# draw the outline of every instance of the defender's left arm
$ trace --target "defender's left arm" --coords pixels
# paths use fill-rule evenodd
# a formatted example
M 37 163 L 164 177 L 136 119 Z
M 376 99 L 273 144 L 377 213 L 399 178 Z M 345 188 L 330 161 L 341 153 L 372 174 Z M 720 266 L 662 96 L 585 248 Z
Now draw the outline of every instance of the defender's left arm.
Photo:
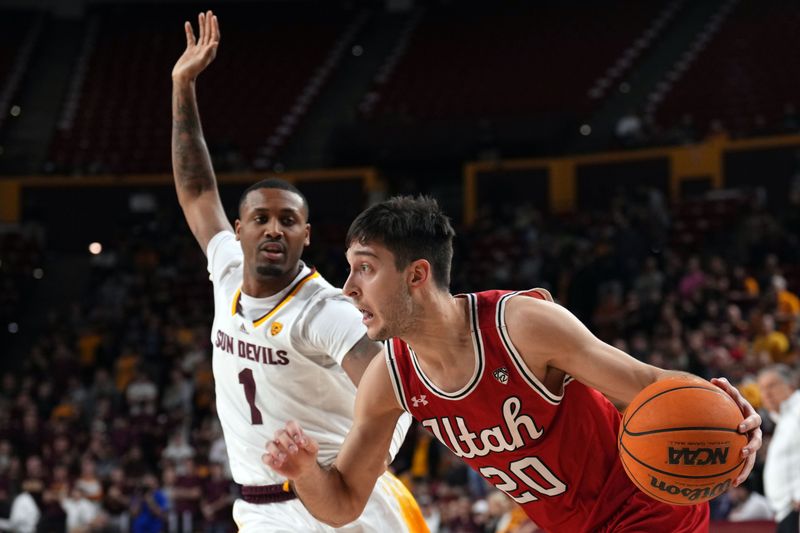
M 366 334 L 356 342 L 343 358 L 341 364 L 342 368 L 357 388 L 366 369 L 374 357 L 382 351 L 382 344 L 370 340 Z
M 641 362 L 622 351 L 598 339 L 568 310 L 557 304 L 532 298 L 514 297 L 508 302 L 506 310 L 506 323 L 511 340 L 530 369 L 542 380 L 549 367 L 564 371 L 579 381 L 626 405 L 645 387 L 661 379 L 690 374 L 666 370 Z M 731 396 L 743 413 L 744 420 L 739 427 L 739 432 L 748 435 L 748 443 L 741 451 L 746 460 L 745 468 L 735 482 L 737 486 L 745 480 L 754 466 L 756 452 L 762 445 L 761 418 L 738 390 L 722 377 L 711 382 Z

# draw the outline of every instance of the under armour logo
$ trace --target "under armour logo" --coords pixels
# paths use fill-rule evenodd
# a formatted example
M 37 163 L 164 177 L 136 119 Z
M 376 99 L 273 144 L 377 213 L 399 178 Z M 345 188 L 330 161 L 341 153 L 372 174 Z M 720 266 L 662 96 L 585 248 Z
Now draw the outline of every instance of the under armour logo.
M 493 375 L 497 381 L 504 385 L 508 383 L 509 379 L 509 375 L 508 371 L 506 367 L 501 367 L 493 371 Z
M 429 403 L 426 398 L 426 394 L 425 396 L 424 394 L 419 396 L 420 397 L 415 396 L 411 398 L 413 405 L 415 408 L 420 406 L 421 405 L 425 406 Z

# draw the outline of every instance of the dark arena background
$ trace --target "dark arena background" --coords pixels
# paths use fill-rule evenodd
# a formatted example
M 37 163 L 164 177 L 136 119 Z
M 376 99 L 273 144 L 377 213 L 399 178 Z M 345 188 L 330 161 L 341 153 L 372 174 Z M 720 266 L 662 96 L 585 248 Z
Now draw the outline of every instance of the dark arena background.
M 216 61 L 198 79 L 199 107 L 225 207 L 232 221 L 243 188 L 264 177 L 276 175 L 295 183 L 309 198 L 314 239 L 304 258 L 340 287 L 347 275 L 343 241 L 348 225 L 363 208 L 392 194 L 425 193 L 438 198 L 457 229 L 452 292 L 546 287 L 600 338 L 649 363 L 709 377 L 726 376 L 761 410 L 765 441 L 749 481 L 712 501 L 712 532 L 774 532 L 776 523 L 764 498 L 763 467 L 774 425 L 764 409 L 756 373 L 771 362 L 784 362 L 797 372 L 800 349 L 800 4 L 792 0 L 341 1 L 183 2 L 51 0 L 0 0 L 0 519 L 8 519 L 18 494 L 33 491 L 41 516 L 31 530 L 0 520 L 8 531 L 136 532 L 137 505 L 152 473 L 169 504 L 159 526 L 164 531 L 236 531 L 229 510 L 239 488 L 230 481 L 225 447 L 215 409 L 210 338 L 213 304 L 206 263 L 180 212 L 171 175 L 171 68 L 186 46 L 181 24 L 209 7 L 219 16 L 223 36 Z M 391 468 L 414 492 L 434 533 L 518 533 L 538 530 L 517 508 L 415 425 Z

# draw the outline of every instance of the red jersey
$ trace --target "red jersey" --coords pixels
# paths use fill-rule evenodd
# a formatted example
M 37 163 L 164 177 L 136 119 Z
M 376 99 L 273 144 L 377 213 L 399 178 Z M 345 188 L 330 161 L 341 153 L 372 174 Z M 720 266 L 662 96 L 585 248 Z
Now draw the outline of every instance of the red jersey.
M 625 506 L 638 491 L 627 477 L 619 460 L 616 439 L 621 417 L 616 408 L 599 392 L 565 375 L 561 391 L 557 394 L 547 389 L 528 368 L 507 334 L 504 312 L 507 301 L 518 294 L 547 300 L 542 293 L 534 290 L 519 293 L 492 291 L 464 295 L 469 304 L 475 366 L 475 373 L 461 390 L 450 392 L 442 391 L 426 377 L 412 349 L 400 339 L 394 338 L 387 342 L 387 362 L 398 399 L 402 406 L 438 439 L 494 485 L 519 503 L 534 522 L 549 531 L 562 532 L 601 531 L 613 523 L 618 528 L 628 521 Z M 691 513 L 693 506 L 685 510 L 650 500 L 647 507 L 663 505 L 663 515 Z M 683 519 L 670 531 L 699 531 L 702 518 L 699 514 L 689 527 Z M 704 514 L 707 528 L 708 511 L 705 505 Z

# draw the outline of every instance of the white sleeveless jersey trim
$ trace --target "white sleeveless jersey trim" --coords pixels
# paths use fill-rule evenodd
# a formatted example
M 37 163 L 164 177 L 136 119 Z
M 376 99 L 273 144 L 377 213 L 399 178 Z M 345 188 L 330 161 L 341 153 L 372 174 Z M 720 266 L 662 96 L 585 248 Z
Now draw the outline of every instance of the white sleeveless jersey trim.
M 535 391 L 546 401 L 551 404 L 556 405 L 560 404 L 564 394 L 564 387 L 574 379 L 570 375 L 565 374 L 562 384 L 562 393 L 558 395 L 551 392 L 547 388 L 528 367 L 512 342 L 508 333 L 505 318 L 505 311 L 506 303 L 513 297 L 525 291 L 517 291 L 505 295 L 500 298 L 497 304 L 496 321 L 497 328 L 506 351 L 518 372 L 527 382 L 531 388 Z
M 401 407 L 408 413 L 409 409 L 406 400 L 399 369 L 397 365 L 393 347 L 392 338 L 384 342 L 385 350 L 385 358 L 390 377 L 390 379 L 396 397 Z
M 477 299 L 474 294 L 467 294 L 470 314 L 471 333 L 473 344 L 473 350 L 475 362 L 475 369 L 472 376 L 465 386 L 458 390 L 453 392 L 447 392 L 440 389 L 427 377 L 419 364 L 417 356 L 411 347 L 406 345 L 410 354 L 413 366 L 418 377 L 429 391 L 440 398 L 450 400 L 459 400 L 468 396 L 477 386 L 484 372 L 485 362 L 483 343 L 478 321 Z

